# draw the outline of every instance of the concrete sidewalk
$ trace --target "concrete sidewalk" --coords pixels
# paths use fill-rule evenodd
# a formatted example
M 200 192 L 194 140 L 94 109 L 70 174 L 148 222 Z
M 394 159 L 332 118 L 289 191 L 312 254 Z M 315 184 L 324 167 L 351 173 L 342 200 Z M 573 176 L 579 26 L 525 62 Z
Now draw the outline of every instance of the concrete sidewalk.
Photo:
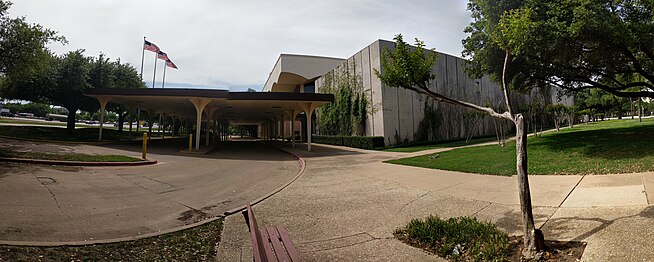
M 357 260 L 370 261 L 430 261 L 438 258 L 408 246 L 393 238 L 393 230 L 409 222 L 412 218 L 423 218 L 432 214 L 445 218 L 457 216 L 473 216 L 493 223 L 511 234 L 520 234 L 521 216 L 515 177 L 507 177 L 479 175 L 386 164 L 381 161 L 407 155 L 402 153 L 392 153 L 319 145 L 314 145 L 313 152 L 306 152 L 300 145 L 296 148 L 282 147 L 304 158 L 307 166 L 303 175 L 285 190 L 253 207 L 261 227 L 284 224 L 299 250 L 303 259 L 307 261 Z M 654 251 L 650 245 L 654 238 L 654 211 L 647 198 L 653 185 L 654 173 L 602 176 L 530 176 L 536 223 L 544 232 L 547 239 L 588 241 L 588 246 L 583 258 L 590 261 L 626 261 L 641 260 L 654 257 Z M 251 250 L 247 229 L 241 215 L 227 216 L 218 255 L 220 261 L 251 261 Z

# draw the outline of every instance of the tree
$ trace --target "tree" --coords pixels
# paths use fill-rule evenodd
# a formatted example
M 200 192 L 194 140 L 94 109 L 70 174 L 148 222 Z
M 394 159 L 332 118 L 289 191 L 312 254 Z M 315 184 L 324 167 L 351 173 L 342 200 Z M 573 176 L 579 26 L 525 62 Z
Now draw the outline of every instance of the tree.
M 561 124 L 568 114 L 568 109 L 565 105 L 559 104 L 553 104 L 546 106 L 546 111 L 548 115 L 550 115 L 553 119 L 557 133 L 560 129 Z
M 416 48 L 412 49 L 403 39 L 401 34 L 394 38 L 396 42 L 394 51 L 383 50 L 381 67 L 383 74 L 375 69 L 375 74 L 384 84 L 394 87 L 400 87 L 424 95 L 438 101 L 464 107 L 485 113 L 493 117 L 512 121 L 516 127 L 516 143 L 517 173 L 519 189 L 519 196 L 523 218 L 524 246 L 523 255 L 529 258 L 533 257 L 536 252 L 544 249 L 544 239 L 542 233 L 535 227 L 533 217 L 530 191 L 527 173 L 527 132 L 525 128 L 525 120 L 522 114 L 514 112 L 511 103 L 510 96 L 508 72 L 515 46 L 510 40 L 516 36 L 507 30 L 497 31 L 498 35 L 492 40 L 498 42 L 505 50 L 504 66 L 502 78 L 502 87 L 506 112 L 497 112 L 491 108 L 447 97 L 430 89 L 431 81 L 435 79 L 432 69 L 436 61 L 437 56 L 433 49 L 429 50 L 424 49 L 425 43 L 419 40 L 415 40 Z M 503 17 L 503 23 L 521 24 L 528 12 L 513 12 Z
M 19 70 L 26 72 L 33 70 L 38 64 L 40 59 L 47 54 L 46 44 L 53 41 L 65 42 L 65 39 L 56 32 L 36 24 L 30 24 L 26 22 L 25 17 L 20 17 L 12 19 L 7 16 L 7 13 L 12 4 L 10 1 L 0 0 L 0 74 L 5 74 Z
M 247 91 L 248 92 L 256 92 L 256 90 L 252 88 L 248 88 Z
M 117 61 L 108 63 L 110 79 L 111 79 L 111 85 L 106 88 L 146 88 L 145 83 L 140 78 L 136 68 L 127 63 L 121 63 L 119 58 Z M 122 132 L 125 118 L 129 112 L 129 109 L 124 105 L 113 103 L 109 103 L 107 109 L 109 111 L 117 114 L 118 130 Z M 101 60 L 102 53 L 98 59 Z M 92 75 L 90 79 L 94 79 Z M 101 87 L 100 85 L 95 88 Z
M 62 106 L 68 110 L 67 127 L 67 132 L 73 133 L 75 128 L 75 118 L 77 110 L 82 109 L 88 111 L 96 111 L 98 107 L 97 103 L 94 99 L 83 95 L 85 90 L 92 87 L 89 81 L 89 73 L 91 69 L 91 59 L 83 54 L 84 50 L 80 49 L 68 53 L 61 57 L 55 58 L 58 60 L 57 75 L 57 81 L 50 89 L 47 94 L 48 100 L 53 104 Z
M 528 10 L 529 14 L 520 25 L 516 24 L 505 27 L 516 37 L 511 40 L 513 46 L 520 46 L 520 55 L 512 58 L 510 74 L 510 84 L 515 88 L 545 85 L 552 85 L 568 91 L 577 91 L 596 88 L 620 97 L 654 97 L 654 22 L 654 2 L 647 0 L 599 0 L 595 1 L 577 0 L 553 0 L 531 1 L 503 0 L 470 0 L 468 7 L 472 12 L 473 21 L 465 31 L 470 34 L 464 41 L 464 55 L 472 57 L 471 70 L 477 74 L 489 74 L 496 77 L 501 76 L 503 62 L 499 62 L 504 53 L 500 45 L 491 40 L 497 33 L 503 15 L 517 10 Z
M 36 90 L 27 87 L 36 86 L 43 87 L 43 81 L 49 82 L 49 79 L 38 78 L 32 77 L 37 75 L 44 76 L 49 76 L 44 72 L 50 70 L 49 64 L 51 55 L 46 45 L 52 41 L 66 43 L 65 39 L 54 31 L 43 27 L 37 24 L 30 24 L 22 17 L 12 19 L 8 17 L 7 12 L 11 5 L 10 1 L 0 0 L 0 95 L 7 98 L 26 99 L 32 101 L 38 101 L 44 99 L 39 95 L 41 90 Z

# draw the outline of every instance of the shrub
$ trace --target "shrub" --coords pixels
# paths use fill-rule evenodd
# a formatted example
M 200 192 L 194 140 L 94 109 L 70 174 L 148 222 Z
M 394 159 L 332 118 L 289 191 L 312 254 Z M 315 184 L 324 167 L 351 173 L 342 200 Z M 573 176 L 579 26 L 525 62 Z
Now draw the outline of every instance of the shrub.
M 490 223 L 477 221 L 476 218 L 464 217 L 459 217 L 443 220 L 435 216 L 429 216 L 425 220 L 417 219 L 413 219 L 409 224 L 404 227 L 397 229 L 394 234 L 400 240 L 410 245 L 421 248 L 434 253 L 442 257 L 469 260 L 502 261 L 506 259 L 511 249 L 511 245 L 507 234 L 496 228 L 496 226 Z
M 312 135 L 312 141 L 316 143 L 335 145 L 351 147 L 355 148 L 368 149 L 373 149 L 385 146 L 384 145 L 384 138 L 380 136 L 332 136 Z

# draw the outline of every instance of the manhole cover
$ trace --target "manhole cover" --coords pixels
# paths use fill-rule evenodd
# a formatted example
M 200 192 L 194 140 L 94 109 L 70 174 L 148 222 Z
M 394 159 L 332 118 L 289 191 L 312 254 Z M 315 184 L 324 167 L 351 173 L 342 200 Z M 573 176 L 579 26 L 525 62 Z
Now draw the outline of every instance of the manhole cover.
M 56 184 L 57 182 L 56 180 L 50 177 L 37 177 L 38 181 L 43 185 L 49 185 Z

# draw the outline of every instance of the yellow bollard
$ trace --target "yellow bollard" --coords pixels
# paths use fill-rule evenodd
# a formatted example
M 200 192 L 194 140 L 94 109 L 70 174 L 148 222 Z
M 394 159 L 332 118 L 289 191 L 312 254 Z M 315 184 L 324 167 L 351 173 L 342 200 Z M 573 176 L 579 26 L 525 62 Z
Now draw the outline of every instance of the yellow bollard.
M 190 134 L 189 139 L 189 146 L 188 151 L 191 152 L 192 152 L 193 135 L 194 134 Z
M 146 159 L 147 149 L 148 134 L 147 133 L 143 133 L 143 138 L 142 155 L 142 159 Z

